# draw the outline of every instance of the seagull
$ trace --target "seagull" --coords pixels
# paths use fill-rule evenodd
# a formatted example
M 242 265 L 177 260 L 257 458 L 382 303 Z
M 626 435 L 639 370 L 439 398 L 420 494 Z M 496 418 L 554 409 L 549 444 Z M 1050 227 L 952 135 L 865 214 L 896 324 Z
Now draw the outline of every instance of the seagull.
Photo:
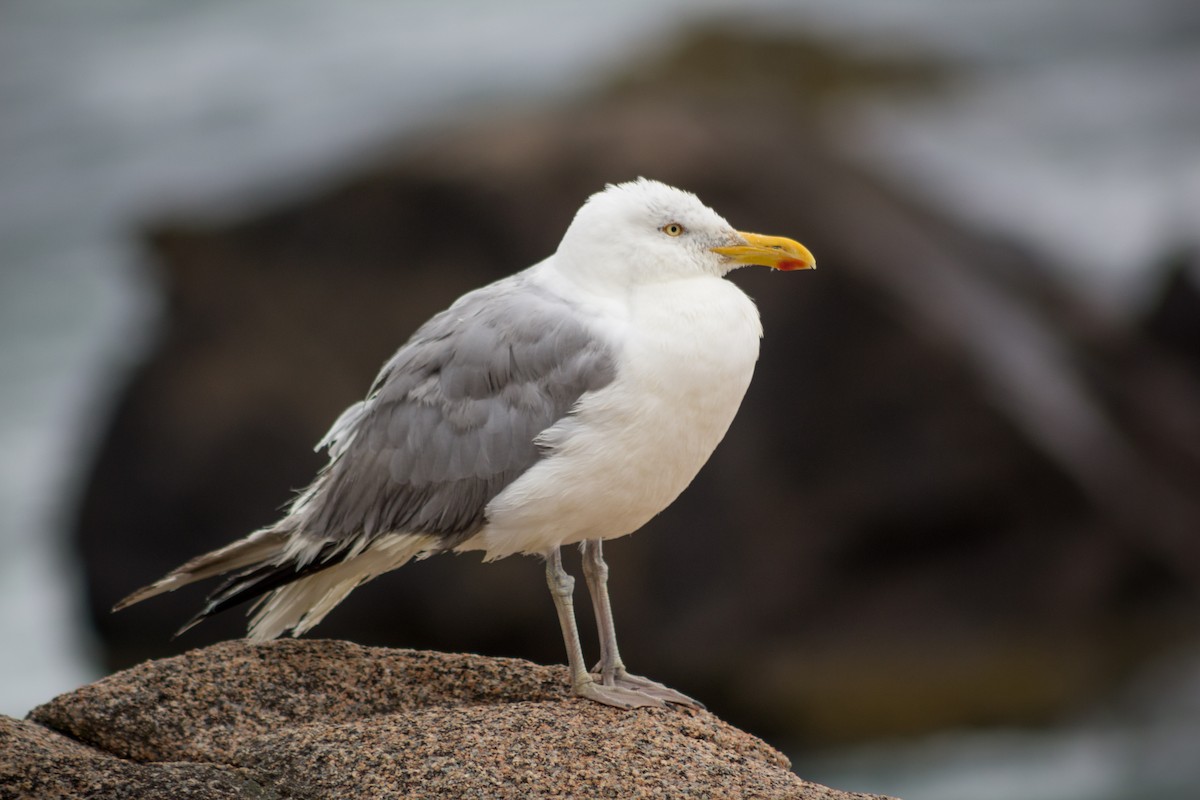
M 634 532 L 674 501 L 693 479 L 726 433 L 749 385 L 763 332 L 754 301 L 724 277 L 733 269 L 752 264 L 785 271 L 815 268 L 815 259 L 804 246 L 788 238 L 740 232 L 689 192 L 644 178 L 606 187 L 580 207 L 554 254 L 533 266 L 467 294 L 419 328 L 382 368 L 365 398 L 345 410 L 316 448 L 328 452 L 328 462 L 278 521 L 220 549 L 198 556 L 119 602 L 115 610 L 205 578 L 227 576 L 183 630 L 220 611 L 253 599 L 248 638 L 258 641 L 306 633 L 358 586 L 411 560 L 445 552 L 482 551 L 487 562 L 518 553 L 541 556 L 566 647 L 571 686 L 575 695 L 618 708 L 675 705 L 700 708 L 700 703 L 655 681 L 628 673 L 618 650 L 601 543 Z M 585 665 L 573 607 L 574 579 L 562 566 L 561 547 L 578 543 L 600 638 L 600 662 L 592 672 Z

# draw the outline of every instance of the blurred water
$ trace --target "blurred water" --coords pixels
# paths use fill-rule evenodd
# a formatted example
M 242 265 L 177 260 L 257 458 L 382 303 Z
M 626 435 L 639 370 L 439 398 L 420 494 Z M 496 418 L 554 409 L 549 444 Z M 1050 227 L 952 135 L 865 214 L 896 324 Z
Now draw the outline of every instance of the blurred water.
M 910 800 L 1139 800 L 1194 800 L 1200 793 L 1200 765 L 1196 758 L 1200 732 L 1200 651 L 1177 655 L 1152 667 L 1120 697 L 1083 717 L 1047 730 L 1006 730 L 952 731 L 911 742 L 879 744 L 799 758 L 793 767 L 803 776 L 813 777 L 843 789 L 891 794 Z
M 861 135 L 845 144 L 935 200 L 1050 253 L 1106 301 L 1136 296 L 1147 263 L 1177 241 L 1197 242 L 1200 165 L 1200 7 L 1183 0 L 943 0 L 739 3 L 627 0 L 600 5 L 532 0 L 503 4 L 422 0 L 258 0 L 89 0 L 9 0 L 0 10 L 0 637 L 0 713 L 23 715 L 31 706 L 97 676 L 79 606 L 75 569 L 62 545 L 77 486 L 112 393 L 150 338 L 156 314 L 153 287 L 145 287 L 133 232 L 140 221 L 182 207 L 229 215 L 330 175 L 391 135 L 453 113 L 570 92 L 694 18 L 723 10 L 750 24 L 816 27 L 884 47 L 915 45 L 953 56 L 977 70 L 958 92 L 923 105 L 858 107 Z M 1077 744 L 1087 758 L 1134 747 L 1129 728 L 1089 720 L 1050 734 L 990 734 L 852 754 L 822 762 L 810 776 L 855 787 L 854 775 L 885 774 L 890 758 L 922 772 L 908 797 L 1118 797 L 1116 777 L 1065 755 L 1053 762 L 1062 781 L 1038 795 L 1019 780 L 1033 761 Z M 994 768 L 999 794 L 952 783 L 957 763 L 967 776 Z M 1173 706 L 1147 702 L 1147 713 Z
M 1178 243 L 1200 243 L 1200 4 L 1186 0 L 1018 0 L 1004 3 L 943 0 L 859 0 L 820 10 L 823 26 L 856 38 L 869 35 L 886 44 L 913 43 L 962 60 L 974 69 L 951 95 L 900 105 L 877 103 L 866 109 L 853 150 L 902 178 L 911 190 L 929 195 L 941 206 L 1029 244 L 1069 270 L 1079 289 L 1100 305 L 1122 313 L 1146 298 L 1145 265 Z

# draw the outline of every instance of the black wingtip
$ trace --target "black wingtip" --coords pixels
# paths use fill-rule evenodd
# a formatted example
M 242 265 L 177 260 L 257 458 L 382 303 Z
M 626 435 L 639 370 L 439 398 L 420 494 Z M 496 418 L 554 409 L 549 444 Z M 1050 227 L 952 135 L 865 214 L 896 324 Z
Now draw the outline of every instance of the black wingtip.
M 261 564 L 229 577 L 208 595 L 205 606 L 172 636 L 173 640 L 207 618 L 251 600 L 258 598 L 271 591 L 313 574 L 341 562 L 337 552 L 337 545 L 329 542 L 310 563 L 298 567 L 291 563 L 278 564 L 272 563 Z
M 180 628 L 170 636 L 172 642 L 189 630 L 197 625 L 209 616 L 207 608 L 192 617 Z

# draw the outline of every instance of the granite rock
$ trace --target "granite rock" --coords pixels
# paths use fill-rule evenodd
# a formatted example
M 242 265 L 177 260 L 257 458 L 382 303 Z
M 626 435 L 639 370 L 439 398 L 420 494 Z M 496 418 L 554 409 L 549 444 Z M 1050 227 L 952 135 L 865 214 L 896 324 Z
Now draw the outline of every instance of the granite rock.
M 615 710 L 569 696 L 564 668 L 539 666 L 521 660 L 366 647 L 329 640 L 285 640 L 262 644 L 226 642 L 172 658 L 145 663 L 59 697 L 33 710 L 26 721 L 0 718 L 0 798 L 200 798 L 487 797 L 739 797 L 847 800 L 869 796 L 842 792 L 803 781 L 789 770 L 789 761 L 771 746 L 703 711 L 669 709 Z
M 141 763 L 120 758 L 99 749 L 78 742 L 38 723 L 0 716 L 0 796 L 6 800 L 53 800 L 57 798 L 101 798 L 112 800 L 215 800 L 219 798 L 276 798 L 279 794 L 257 782 L 247 770 L 206 763 Z

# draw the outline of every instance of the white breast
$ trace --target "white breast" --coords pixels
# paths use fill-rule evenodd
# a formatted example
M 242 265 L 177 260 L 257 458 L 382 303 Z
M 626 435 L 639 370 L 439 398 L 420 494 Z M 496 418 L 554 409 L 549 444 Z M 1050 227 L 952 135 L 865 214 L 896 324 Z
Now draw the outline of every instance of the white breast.
M 616 378 L 607 388 L 581 397 L 575 414 L 548 430 L 542 437 L 554 450 L 491 501 L 487 509 L 488 525 L 459 549 L 484 549 L 490 559 L 517 553 L 544 553 L 555 546 L 595 538 L 614 538 L 634 532 L 673 501 L 693 479 L 727 431 L 747 389 L 758 354 L 761 326 L 755 304 L 735 286 L 722 278 L 704 276 L 637 287 L 627 299 L 628 316 L 621 323 L 623 341 Z

